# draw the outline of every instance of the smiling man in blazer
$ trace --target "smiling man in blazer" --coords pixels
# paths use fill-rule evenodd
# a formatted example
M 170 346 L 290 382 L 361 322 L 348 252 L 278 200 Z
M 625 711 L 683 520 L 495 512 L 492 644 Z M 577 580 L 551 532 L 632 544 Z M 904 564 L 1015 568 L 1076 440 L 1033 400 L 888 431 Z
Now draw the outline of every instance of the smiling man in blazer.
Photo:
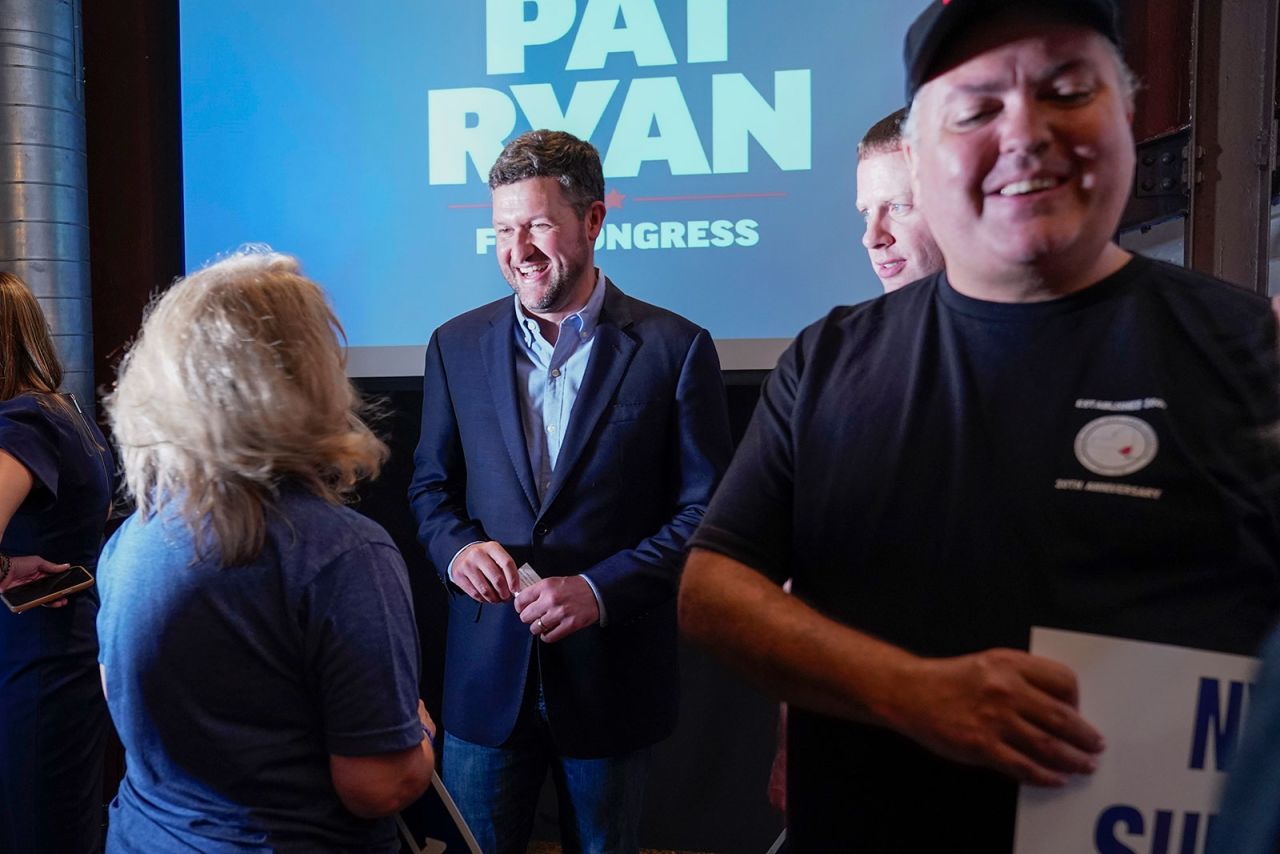
M 605 217 L 601 163 L 595 147 L 563 132 L 531 131 L 509 142 L 489 174 L 499 269 L 515 293 L 443 324 L 432 336 L 426 355 L 422 423 L 410 496 L 421 542 L 451 592 L 444 693 L 444 777 L 485 852 L 525 851 L 542 782 L 550 769 L 559 794 L 562 834 L 570 850 L 634 852 L 648 748 L 673 732 L 677 707 L 675 594 L 687 538 L 697 526 L 732 451 L 718 359 L 708 332 L 670 312 L 626 296 L 595 267 L 593 246 Z M 523 585 L 516 570 L 527 562 L 542 580 Z

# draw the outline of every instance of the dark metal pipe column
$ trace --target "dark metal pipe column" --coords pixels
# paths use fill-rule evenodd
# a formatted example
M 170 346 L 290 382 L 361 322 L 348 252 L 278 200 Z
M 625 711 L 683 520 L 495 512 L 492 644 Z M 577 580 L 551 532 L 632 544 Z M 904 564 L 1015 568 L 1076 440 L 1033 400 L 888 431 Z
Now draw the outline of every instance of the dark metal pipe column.
M 92 326 L 88 255 L 87 198 L 80 0 L 0 0 L 0 267 L 23 277 L 39 300 L 49 320 L 66 373 L 63 385 L 88 406 L 93 404 Z

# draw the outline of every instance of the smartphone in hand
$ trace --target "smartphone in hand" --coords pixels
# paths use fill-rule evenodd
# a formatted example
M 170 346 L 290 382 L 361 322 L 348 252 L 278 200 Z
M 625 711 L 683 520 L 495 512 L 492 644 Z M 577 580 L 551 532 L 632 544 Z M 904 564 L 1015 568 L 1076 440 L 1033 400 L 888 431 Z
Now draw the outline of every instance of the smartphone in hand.
M 31 582 L 14 586 L 0 594 L 0 598 L 13 613 L 20 613 L 43 604 L 59 600 L 70 594 L 87 588 L 94 584 L 94 579 L 85 567 L 76 565 L 63 572 L 48 575 Z

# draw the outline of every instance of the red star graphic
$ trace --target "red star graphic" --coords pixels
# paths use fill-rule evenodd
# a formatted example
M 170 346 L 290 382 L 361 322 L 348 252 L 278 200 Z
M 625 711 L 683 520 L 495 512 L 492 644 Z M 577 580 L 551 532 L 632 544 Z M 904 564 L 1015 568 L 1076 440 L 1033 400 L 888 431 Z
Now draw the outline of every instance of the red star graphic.
M 622 201 L 626 197 L 615 189 L 611 188 L 604 198 L 606 209 L 616 208 L 621 209 L 623 206 Z

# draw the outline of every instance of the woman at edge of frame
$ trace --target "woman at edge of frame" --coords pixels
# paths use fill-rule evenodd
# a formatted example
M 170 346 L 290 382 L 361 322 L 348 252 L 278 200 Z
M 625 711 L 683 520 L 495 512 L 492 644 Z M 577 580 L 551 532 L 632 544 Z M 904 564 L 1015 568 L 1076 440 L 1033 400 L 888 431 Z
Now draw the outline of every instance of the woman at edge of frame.
M 107 714 L 98 676 L 95 622 L 100 599 L 92 586 L 53 605 L 16 614 L 0 606 L 0 851 L 28 854 L 78 854 L 101 850 L 103 758 L 107 735 Z M 72 395 L 60 393 L 63 373 L 41 306 L 20 278 L 5 271 L 0 277 L 0 593 L 77 563 L 94 572 L 111 503 L 113 462 L 105 438 Z

